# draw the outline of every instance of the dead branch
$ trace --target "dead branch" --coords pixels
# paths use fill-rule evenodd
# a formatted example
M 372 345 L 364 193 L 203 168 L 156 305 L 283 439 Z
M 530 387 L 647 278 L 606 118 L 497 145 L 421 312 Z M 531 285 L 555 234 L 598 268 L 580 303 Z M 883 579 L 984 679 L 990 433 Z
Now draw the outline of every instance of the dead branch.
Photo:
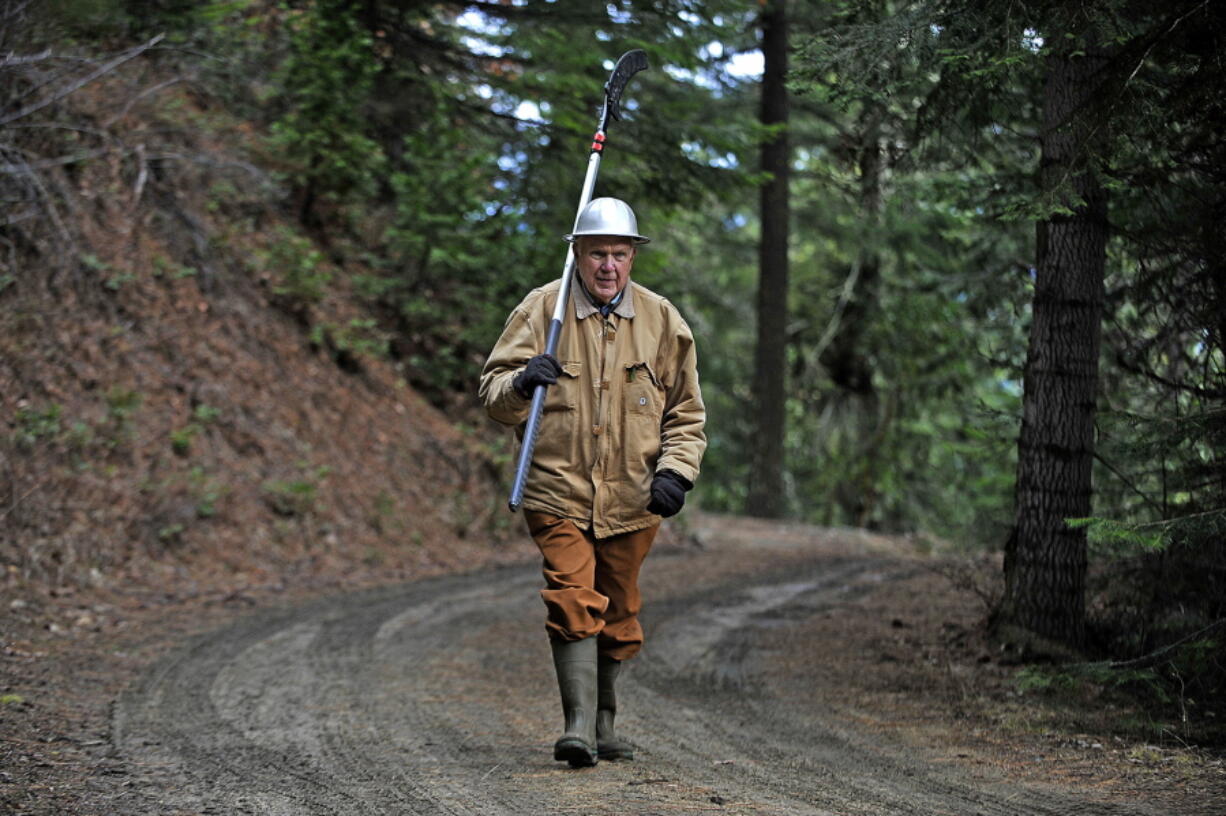
M 219 160 L 203 153 L 166 153 L 149 154 L 145 157 L 149 161 L 182 161 L 216 169 L 235 169 L 240 170 L 262 181 L 266 181 L 269 177 L 267 172 L 255 165 L 241 160 Z
M 37 54 L 27 55 L 16 55 L 11 52 L 0 61 L 0 69 L 12 65 L 25 65 L 43 61 L 52 58 L 51 49 L 43 49 L 45 50 Z
M 33 171 L 71 164 L 100 157 L 114 151 L 110 148 L 103 148 L 94 150 L 81 152 L 51 159 L 44 159 L 33 161 L 22 161 L 18 163 L 0 164 L 0 174 L 12 175 L 29 173 Z
M 24 160 L 0 164 L 0 174 L 23 175 L 33 171 L 47 169 L 90 160 L 115 153 L 125 156 L 139 153 L 145 162 L 161 161 L 183 161 L 215 169 L 233 169 L 240 170 L 262 181 L 268 181 L 268 174 L 256 165 L 240 160 L 228 160 L 222 161 L 203 153 L 190 154 L 169 152 L 153 153 L 146 153 L 143 143 L 135 148 L 116 146 L 96 149 L 48 159 Z M 9 151 L 16 151 L 12 146 L 0 144 L 0 155 Z
M 103 123 L 103 127 L 109 128 L 116 122 L 125 117 L 134 105 L 142 99 L 179 82 L 187 81 L 190 77 L 182 76 L 178 76 L 150 87 L 142 91 L 127 102 L 121 110 L 111 116 Z
M 148 163 L 145 154 L 143 143 L 138 145 L 135 151 L 139 166 L 138 176 L 134 186 L 133 197 L 133 206 L 139 203 L 144 188 L 148 177 Z
M 3 226 L 12 226 L 37 217 L 38 213 L 37 209 L 29 208 L 28 209 L 14 213 L 8 216 L 3 223 Z
M 23 100 L 29 98 L 36 98 L 45 88 L 52 87 L 62 82 L 75 71 L 97 65 L 98 60 L 85 57 L 54 55 L 49 59 L 54 63 L 66 63 L 67 65 L 51 70 L 40 71 L 36 69 L 40 66 L 28 67 L 25 71 L 25 76 L 30 85 L 10 101 L 10 106 L 15 107 Z
M 18 2 L 12 2 L 4 6 L 0 7 L 0 23 L 5 23 L 23 16 L 29 7 L 33 4 L 33 0 L 21 0 Z
M 10 122 L 23 118 L 68 96 L 90 83 L 113 71 L 121 65 L 144 53 L 162 40 L 165 35 L 160 33 L 147 42 L 126 51 L 104 63 L 94 71 L 60 89 L 46 98 L 33 103 L 13 113 L 0 117 L 0 126 L 6 125 Z
M 46 484 L 48 480 L 44 479 L 31 487 L 21 495 L 12 497 L 9 506 L 0 512 L 0 520 L 3 520 L 15 510 L 16 510 L 19 504 Z
M 45 205 L 46 211 L 62 237 L 67 244 L 75 246 L 72 236 L 55 205 L 54 201 L 44 184 L 38 173 L 27 165 L 22 168 L 22 161 L 13 174 L 27 179 Z
M 11 131 L 28 130 L 62 130 L 85 134 L 102 138 L 109 137 L 108 133 L 100 129 L 77 124 L 69 124 L 61 122 L 21 122 L 12 124 L 7 129 Z
M 812 359 L 818 360 L 832 341 L 840 326 L 843 314 L 853 294 L 861 269 L 860 262 L 856 259 L 841 289 L 840 296 L 830 320 L 815 348 L 811 353 Z

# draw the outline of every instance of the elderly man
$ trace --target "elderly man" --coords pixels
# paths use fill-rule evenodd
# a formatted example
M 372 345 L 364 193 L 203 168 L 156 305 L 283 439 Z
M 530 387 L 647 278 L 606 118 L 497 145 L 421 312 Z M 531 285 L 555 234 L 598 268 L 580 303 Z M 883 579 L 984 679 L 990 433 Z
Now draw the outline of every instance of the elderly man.
M 555 743 L 554 758 L 577 766 L 594 765 L 598 759 L 633 759 L 632 747 L 614 734 L 615 682 L 622 662 L 635 656 L 642 644 L 638 572 L 663 518 L 678 513 L 696 478 L 705 446 L 705 410 L 700 393 L 693 338 L 688 325 L 669 301 L 630 280 L 638 246 L 647 242 L 630 207 L 616 198 L 597 198 L 584 208 L 568 241 L 574 244 L 577 274 L 555 358 L 541 354 L 562 282 L 556 281 L 530 292 L 510 315 L 481 375 L 480 395 L 492 419 L 522 430 L 536 385 L 549 386 L 523 504 L 527 526 L 541 552 L 546 588 L 541 591 L 565 719 L 565 733 Z

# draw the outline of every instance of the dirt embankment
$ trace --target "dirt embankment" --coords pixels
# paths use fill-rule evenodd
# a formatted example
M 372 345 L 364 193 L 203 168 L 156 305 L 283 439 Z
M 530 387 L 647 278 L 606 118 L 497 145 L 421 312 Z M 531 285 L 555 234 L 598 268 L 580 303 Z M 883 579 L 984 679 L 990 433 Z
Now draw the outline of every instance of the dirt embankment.
M 275 583 L 288 574 L 327 577 L 366 572 L 410 577 L 438 565 L 451 568 L 486 561 L 508 537 L 507 514 L 497 512 L 509 440 L 478 416 L 444 415 L 406 386 L 407 368 L 386 354 L 387 344 L 351 283 L 364 270 L 335 264 L 325 242 L 314 242 L 279 209 L 287 194 L 264 168 L 276 165 L 257 133 L 193 91 L 172 65 L 135 60 L 54 104 L 47 114 L 76 127 L 26 128 L 23 147 L 31 160 L 21 222 L 10 230 L 0 262 L 0 556 L 9 600 L 48 589 L 143 584 L 182 594 Z

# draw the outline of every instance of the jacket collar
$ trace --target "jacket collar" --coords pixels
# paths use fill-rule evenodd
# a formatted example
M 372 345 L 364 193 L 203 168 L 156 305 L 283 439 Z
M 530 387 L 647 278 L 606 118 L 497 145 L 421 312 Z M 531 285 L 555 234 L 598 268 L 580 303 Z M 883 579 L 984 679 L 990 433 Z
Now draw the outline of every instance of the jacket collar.
M 593 301 L 576 272 L 571 288 L 571 297 L 574 303 L 576 318 L 581 320 L 593 314 L 599 314 L 599 309 Z M 634 284 L 628 280 L 622 296 L 612 313 L 622 318 L 630 319 L 635 316 L 633 298 Z

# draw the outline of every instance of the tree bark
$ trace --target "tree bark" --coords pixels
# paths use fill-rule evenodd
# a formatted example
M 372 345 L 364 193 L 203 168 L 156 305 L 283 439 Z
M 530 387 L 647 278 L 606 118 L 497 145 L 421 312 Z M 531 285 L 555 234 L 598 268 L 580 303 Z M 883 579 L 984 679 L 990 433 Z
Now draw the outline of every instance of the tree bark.
M 1091 515 L 1091 480 L 1107 229 L 1107 200 L 1090 161 L 1095 140 L 1091 109 L 1104 57 L 1088 48 L 1085 55 L 1058 54 L 1050 57 L 1045 78 L 1041 171 L 1044 192 L 1057 194 L 1069 212 L 1053 215 L 1036 225 L 1037 263 L 1032 325 L 1024 377 L 1023 416 L 1019 440 L 1015 520 L 1005 551 L 1005 594 L 993 617 L 993 628 L 1018 627 L 1053 641 L 1078 646 L 1084 639 L 1086 553 L 1085 531 L 1070 529 L 1066 519 Z
M 844 523 L 870 528 L 879 492 L 877 482 L 882 459 L 881 446 L 886 436 L 889 417 L 883 414 L 881 397 L 874 382 L 874 352 L 865 336 L 873 317 L 880 290 L 881 254 L 874 241 L 874 227 L 880 226 L 882 203 L 882 179 L 884 158 L 881 147 L 881 124 L 884 112 L 879 105 L 866 103 L 858 118 L 857 143 L 854 156 L 859 177 L 859 214 L 868 227 L 857 258 L 858 270 L 856 286 L 843 311 L 837 331 L 819 359 L 853 411 L 849 418 L 854 435 L 849 442 L 854 465 L 849 468 L 852 477 L 833 492 Z
M 790 147 L 788 135 L 789 101 L 786 86 L 788 37 L 786 0 L 767 1 L 761 19 L 764 62 L 760 117 L 762 124 L 781 128 L 761 147 L 761 169 L 770 175 L 760 189 L 760 208 L 759 283 L 757 301 L 757 338 L 753 387 L 756 425 L 747 502 L 748 514 L 776 519 L 785 515 L 787 508 L 784 480 L 785 388 L 788 277 Z

